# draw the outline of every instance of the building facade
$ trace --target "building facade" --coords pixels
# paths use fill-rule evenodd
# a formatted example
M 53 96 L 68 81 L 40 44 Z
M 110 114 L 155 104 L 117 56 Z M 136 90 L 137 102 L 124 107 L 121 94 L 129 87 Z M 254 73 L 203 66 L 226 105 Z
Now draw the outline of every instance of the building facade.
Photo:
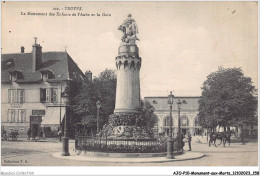
M 184 134 L 190 131 L 194 135 L 206 135 L 207 130 L 203 128 L 199 123 L 197 115 L 199 106 L 198 101 L 201 97 L 174 97 L 173 109 L 172 113 L 173 123 L 172 122 L 173 128 L 173 132 L 176 136 L 178 129 L 178 114 L 177 103 L 179 99 L 182 102 L 184 99 L 188 104 L 182 104 L 181 107 L 180 114 L 181 130 Z M 168 103 L 168 97 L 145 97 L 143 101 L 148 102 L 154 107 L 154 114 L 158 117 L 158 122 L 155 127 L 155 131 L 157 134 L 164 133 L 167 135 L 169 134 L 169 124 L 170 120 L 169 117 L 170 111 L 170 107 Z M 248 137 L 256 138 L 257 136 L 258 127 L 257 122 L 258 116 L 256 116 L 255 121 L 250 125 L 244 126 L 245 136 Z M 241 133 L 241 127 L 229 127 L 234 132 L 234 136 L 240 137 Z M 215 130 L 219 132 L 223 132 L 225 128 L 217 126 Z
M 42 52 L 42 47 L 35 42 L 31 53 L 24 53 L 24 47 L 21 47 L 21 53 L 9 54 L 2 54 L 1 62 L 2 62 L 1 80 L 2 86 L 1 95 L 2 99 L 1 106 L 1 123 L 2 131 L 5 130 L 7 134 L 14 130 L 18 130 L 20 138 L 22 135 L 23 137 L 27 136 L 27 132 L 30 126 L 32 131 L 39 135 L 40 129 L 44 129 L 45 135 L 47 136 L 53 136 L 60 128 L 65 112 L 65 105 L 61 98 L 61 94 L 69 83 L 73 81 L 83 81 L 87 78 L 68 54 L 67 52 Z
M 198 101 L 200 97 L 174 97 L 174 100 L 172 112 L 172 119 L 173 117 L 172 123 L 174 136 L 178 135 L 177 134 L 178 128 L 178 113 L 177 102 L 178 100 L 183 101 L 184 99 L 187 103 L 181 105 L 180 116 L 181 131 L 185 134 L 189 131 L 194 135 L 200 135 L 204 133 L 204 131 L 200 125 L 198 119 L 197 115 L 198 113 Z M 155 127 L 155 131 L 159 134 L 161 133 L 165 133 L 165 135 L 169 135 L 170 122 L 170 118 L 169 114 L 170 110 L 170 107 L 168 103 L 168 97 L 145 97 L 143 101 L 148 102 L 154 107 L 154 113 L 157 117 L 158 122 L 157 123 Z

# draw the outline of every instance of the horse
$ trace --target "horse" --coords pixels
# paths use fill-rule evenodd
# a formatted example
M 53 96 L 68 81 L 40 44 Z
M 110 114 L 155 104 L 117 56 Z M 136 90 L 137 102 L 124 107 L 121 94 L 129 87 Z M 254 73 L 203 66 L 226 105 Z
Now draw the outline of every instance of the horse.
M 229 144 L 230 147 L 231 137 L 231 133 L 229 130 L 228 132 L 224 132 L 224 137 L 225 137 L 223 142 L 224 148 L 227 141 Z
M 230 147 L 231 137 L 231 133 L 229 132 L 216 132 L 218 133 L 213 132 L 211 133 L 210 133 L 209 148 L 211 145 L 212 144 L 216 145 L 214 146 L 216 147 L 222 144 L 223 141 L 223 143 L 224 148 L 227 141 L 229 144 Z M 220 142 L 217 146 L 216 144 L 216 140 L 219 139 L 220 141 Z
M 214 144 L 215 146 L 216 147 L 220 145 L 221 145 L 222 141 L 226 140 L 225 139 L 225 137 L 223 133 L 218 132 L 216 133 L 217 132 L 214 132 L 210 133 L 209 147 L 212 145 L 210 144 Z M 217 139 L 220 139 L 220 144 L 216 145 L 216 142 Z

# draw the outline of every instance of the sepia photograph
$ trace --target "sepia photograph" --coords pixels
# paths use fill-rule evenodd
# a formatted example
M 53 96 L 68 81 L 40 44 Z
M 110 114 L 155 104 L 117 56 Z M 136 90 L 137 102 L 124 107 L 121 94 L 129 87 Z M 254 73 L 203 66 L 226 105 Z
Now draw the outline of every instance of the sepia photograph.
M 32 166 L 74 166 L 87 166 L 77 171 L 84 175 L 90 174 L 85 170 L 98 166 L 111 166 L 107 168 L 130 166 L 122 174 L 133 174 L 131 167 L 139 166 L 144 167 L 159 166 L 157 174 L 164 168 L 171 168 L 169 175 L 259 175 L 259 169 L 248 169 L 252 166 L 258 167 L 258 1 L 252 1 L 167 1 L 98 2 L 84 1 L 75 2 L 69 1 L 1 1 L 1 166 L 8 170 L 1 171 L 1 175 L 39 175 L 49 171 L 35 172 L 12 172 L 8 169 Z M 217 171 L 212 166 L 224 167 L 231 166 L 241 167 L 239 171 L 234 169 Z M 61 169 L 54 172 L 59 175 L 62 173 Z M 196 171 L 196 167 L 205 168 Z M 103 171 L 104 176 L 110 172 Z M 93 175 L 101 173 L 97 170 Z M 191 167 L 194 171 L 187 170 Z

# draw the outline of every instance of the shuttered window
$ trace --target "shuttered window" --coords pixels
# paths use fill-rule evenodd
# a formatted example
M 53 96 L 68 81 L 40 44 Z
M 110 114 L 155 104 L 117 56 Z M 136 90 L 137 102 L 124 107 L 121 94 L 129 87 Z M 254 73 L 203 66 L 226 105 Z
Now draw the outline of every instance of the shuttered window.
M 58 100 L 58 89 L 56 88 L 50 88 L 52 89 L 46 88 L 41 88 L 40 91 L 40 101 L 43 103 L 48 103 L 46 102 L 52 103 L 56 103 Z
M 18 122 L 22 122 L 20 123 L 26 122 L 26 110 L 24 109 L 19 109 L 18 112 Z
M 8 103 L 24 103 L 25 101 L 25 90 L 23 89 L 9 89 L 8 92 Z
M 10 122 L 15 122 L 15 109 L 9 109 L 8 112 L 8 117 L 7 121 Z

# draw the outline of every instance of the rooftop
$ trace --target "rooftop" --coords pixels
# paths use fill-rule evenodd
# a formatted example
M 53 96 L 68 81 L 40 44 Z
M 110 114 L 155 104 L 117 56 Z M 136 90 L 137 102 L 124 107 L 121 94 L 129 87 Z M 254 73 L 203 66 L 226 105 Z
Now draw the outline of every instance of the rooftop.
M 187 104 L 182 104 L 181 106 L 182 110 L 195 111 L 197 111 L 199 106 L 198 101 L 200 98 L 200 96 L 182 96 L 180 97 L 174 97 L 173 106 L 173 110 L 177 110 L 177 102 L 180 98 L 180 101 L 186 100 Z M 168 97 L 164 96 L 166 97 L 144 97 L 144 101 L 147 102 L 149 102 L 157 111 L 166 110 L 168 111 L 169 110 Z
M 86 79 L 85 75 L 83 73 L 67 52 L 42 52 L 42 62 L 37 70 L 35 71 L 32 70 L 32 53 L 22 53 L 2 54 L 1 61 L 1 77 L 2 83 L 6 83 L 11 82 L 10 77 L 10 72 L 15 71 L 13 70 L 19 71 L 21 75 L 16 81 L 20 83 L 31 82 L 42 82 L 41 75 L 41 70 L 48 70 L 54 74 L 54 78 L 47 80 L 51 82 L 69 80 L 75 80 L 82 81 Z

